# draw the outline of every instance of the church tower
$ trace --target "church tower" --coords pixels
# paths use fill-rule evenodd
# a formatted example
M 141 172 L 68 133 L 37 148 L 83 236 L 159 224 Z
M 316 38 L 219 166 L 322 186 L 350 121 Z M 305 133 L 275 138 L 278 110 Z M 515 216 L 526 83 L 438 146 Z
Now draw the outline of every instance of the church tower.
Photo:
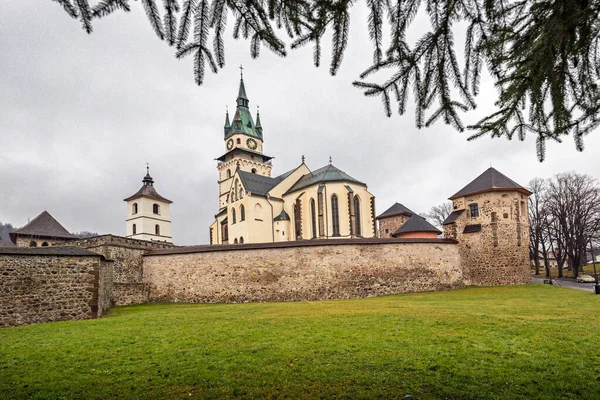
M 228 111 L 226 115 L 224 129 L 224 139 L 225 153 L 216 159 L 218 161 L 219 209 L 225 207 L 229 202 L 228 198 L 233 176 L 237 169 L 263 176 L 271 177 L 272 166 L 270 161 L 273 157 L 263 155 L 263 131 L 258 110 L 255 123 L 249 109 L 249 100 L 247 95 L 243 78 L 243 74 L 241 74 L 235 114 L 231 123 Z
M 167 242 L 172 242 L 171 230 L 170 207 L 171 201 L 159 195 L 154 186 L 154 181 L 149 173 L 149 168 L 147 165 L 147 174 L 142 180 L 143 186 L 133 195 L 123 200 L 127 203 L 126 237 L 136 239 Z

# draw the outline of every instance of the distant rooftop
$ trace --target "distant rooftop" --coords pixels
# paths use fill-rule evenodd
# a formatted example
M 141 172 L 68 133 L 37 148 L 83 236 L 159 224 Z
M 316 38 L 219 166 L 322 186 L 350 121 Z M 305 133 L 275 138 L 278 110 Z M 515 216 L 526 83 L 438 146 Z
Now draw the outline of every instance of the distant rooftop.
M 393 205 L 381 214 L 375 218 L 378 219 L 395 216 L 400 215 L 405 215 L 410 217 L 411 216 L 416 214 L 416 213 L 409 209 L 407 207 L 400 203 L 396 203 Z
M 21 235 L 26 236 L 45 237 L 49 238 L 68 239 L 76 239 L 76 237 L 69 232 L 52 216 L 46 211 L 44 211 L 21 228 L 14 231 L 10 235 L 12 241 L 16 243 L 16 237 Z
M 434 226 L 428 222 L 422 217 L 416 214 L 411 217 L 398 229 L 392 234 L 392 236 L 403 233 L 418 232 L 434 232 L 438 234 L 443 233 Z
M 457 198 L 492 190 L 515 190 L 527 195 L 532 193 L 495 169 L 491 167 L 485 171 L 462 189 L 448 199 L 452 200 Z
M 350 182 L 366 186 L 364 183 L 357 180 L 331 164 L 329 164 L 310 173 L 306 174 L 295 183 L 285 194 L 291 193 L 319 183 L 332 182 Z

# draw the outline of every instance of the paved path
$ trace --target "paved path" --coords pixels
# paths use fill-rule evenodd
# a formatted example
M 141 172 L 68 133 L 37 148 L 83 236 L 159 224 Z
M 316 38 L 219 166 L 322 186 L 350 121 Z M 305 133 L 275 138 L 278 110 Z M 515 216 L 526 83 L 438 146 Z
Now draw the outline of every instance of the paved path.
M 594 291 L 594 286 L 593 288 L 594 283 L 578 283 L 571 279 L 567 279 L 561 278 L 563 279 L 553 279 L 552 281 L 555 286 L 570 288 L 575 289 L 592 292 Z M 532 282 L 543 283 L 544 278 L 532 277 Z

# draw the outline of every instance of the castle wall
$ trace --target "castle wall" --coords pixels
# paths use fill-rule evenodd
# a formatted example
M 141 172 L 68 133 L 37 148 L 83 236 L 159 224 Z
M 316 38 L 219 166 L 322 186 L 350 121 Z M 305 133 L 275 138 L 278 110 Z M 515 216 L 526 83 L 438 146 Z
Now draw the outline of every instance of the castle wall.
M 469 285 L 485 286 L 523 284 L 529 283 L 531 279 L 529 263 L 529 227 L 527 205 L 527 196 L 515 191 L 490 191 L 488 192 L 460 198 L 454 200 L 455 209 L 465 209 L 464 213 L 458 218 L 454 224 L 446 225 L 444 231 L 446 237 L 458 240 L 459 244 L 460 254 L 464 261 L 465 275 L 465 283 Z M 473 218 L 468 211 L 469 204 L 478 204 L 479 215 Z M 465 227 L 481 225 L 478 231 L 469 233 L 465 231 Z
M 175 246 L 169 243 L 161 243 L 127 238 L 111 235 L 101 235 L 72 242 L 71 245 L 85 248 L 102 255 L 108 260 L 113 261 L 113 283 L 111 300 L 114 305 L 123 305 L 145 303 L 148 299 L 148 287 L 142 280 L 143 270 L 142 266 L 143 262 L 142 255 L 151 250 L 175 248 Z
M 103 315 L 110 306 L 111 276 L 112 268 L 111 263 L 103 261 L 101 256 L 76 248 L 64 248 L 24 249 L 28 252 L 20 252 L 4 248 L 0 252 L 0 327 L 12 326 L 55 321 L 90 319 Z
M 150 287 L 150 301 L 171 302 L 212 302 L 291 301 L 354 298 L 398 293 L 456 289 L 464 286 L 461 262 L 456 241 L 440 239 L 340 239 L 335 241 L 325 240 L 257 244 L 206 246 L 154 251 L 144 256 L 144 280 Z
M 410 217 L 405 215 L 398 215 L 379 219 L 379 237 L 384 238 L 391 238 L 393 233 L 403 225 Z
M 68 239 L 60 239 L 40 238 L 28 236 L 24 236 L 18 235 L 16 239 L 16 247 L 30 247 L 30 242 L 35 241 L 37 245 L 36 247 L 44 247 L 41 245 L 45 242 L 48 243 L 48 246 L 52 246 L 63 245 L 67 244 L 72 240 Z

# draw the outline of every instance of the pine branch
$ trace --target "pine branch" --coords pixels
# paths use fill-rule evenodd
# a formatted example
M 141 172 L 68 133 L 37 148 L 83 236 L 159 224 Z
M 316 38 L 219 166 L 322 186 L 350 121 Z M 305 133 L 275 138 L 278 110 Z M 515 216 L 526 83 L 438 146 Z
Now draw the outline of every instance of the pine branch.
M 164 20 L 165 34 L 166 40 L 169 46 L 173 46 L 176 42 L 177 20 L 176 14 L 180 11 L 179 6 L 177 0 L 164 0 L 164 5 L 165 11 Z
M 78 16 L 77 12 L 70 0 L 51 0 L 61 5 L 67 14 L 73 18 L 76 19 Z
M 120 9 L 126 12 L 130 12 L 131 11 L 129 3 L 129 0 L 104 0 L 92 7 L 92 18 L 102 18 L 107 16 L 111 14 L 116 10 Z
M 160 15 L 155 0 L 141 0 L 145 11 L 149 21 L 159 39 L 164 41 L 164 33 Z
M 89 5 L 88 0 L 75 0 L 75 5 L 77 8 L 77 13 L 82 24 L 83 28 L 88 34 L 92 33 L 93 28 L 92 27 L 91 20 L 92 18 L 91 9 Z
M 196 0 L 185 0 L 182 6 L 182 13 L 180 18 L 178 35 L 177 36 L 177 49 L 182 48 L 187 41 L 189 35 L 189 31 L 192 21 L 193 11 L 197 8 Z

